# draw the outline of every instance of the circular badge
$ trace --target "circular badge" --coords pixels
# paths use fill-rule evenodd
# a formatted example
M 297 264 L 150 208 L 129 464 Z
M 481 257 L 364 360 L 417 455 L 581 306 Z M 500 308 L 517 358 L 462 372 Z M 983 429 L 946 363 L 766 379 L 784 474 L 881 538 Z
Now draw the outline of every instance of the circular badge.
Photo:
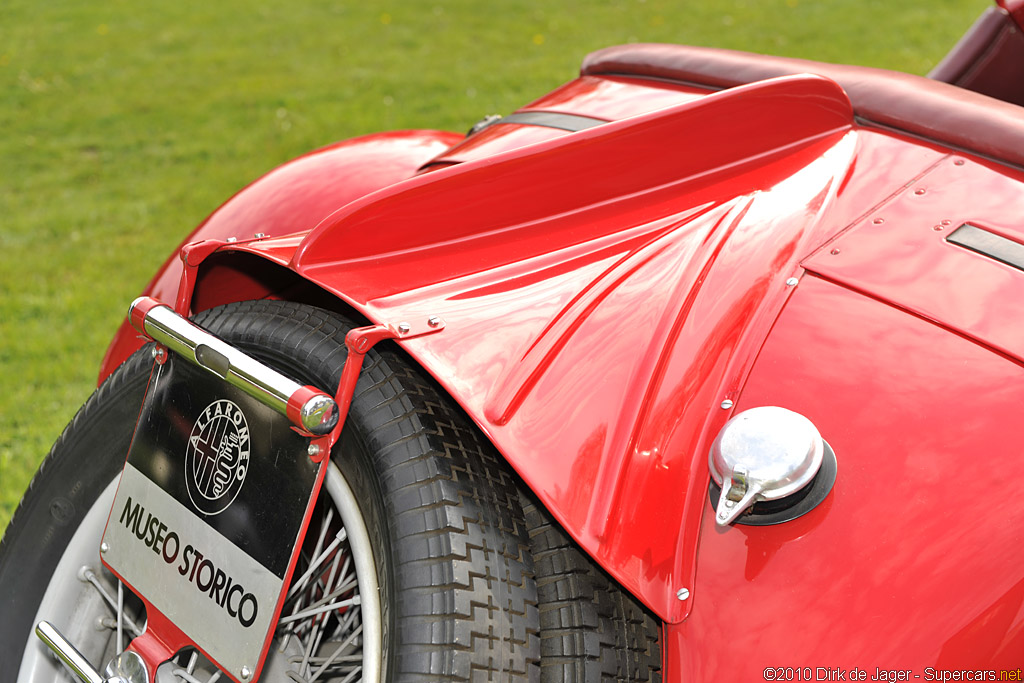
M 200 415 L 191 433 L 187 449 L 185 475 L 186 485 L 191 501 L 199 511 L 208 515 L 216 515 L 227 509 L 234 500 L 243 485 L 249 462 L 250 439 L 248 425 L 244 414 L 236 404 L 229 400 L 222 399 L 212 402 Z

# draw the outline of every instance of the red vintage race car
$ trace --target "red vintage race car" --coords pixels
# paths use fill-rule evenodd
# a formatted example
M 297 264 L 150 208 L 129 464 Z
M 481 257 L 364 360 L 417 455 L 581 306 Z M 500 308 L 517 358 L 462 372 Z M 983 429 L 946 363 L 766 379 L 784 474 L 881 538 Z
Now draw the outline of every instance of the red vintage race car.
M 1019 680 L 1024 659 L 1024 504 L 1010 494 L 1023 474 L 1016 425 L 1024 402 L 1024 229 L 1017 214 L 1024 203 L 1024 1 L 989 9 L 930 77 L 679 45 L 624 45 L 589 54 L 579 77 L 508 116 L 486 118 L 466 134 L 406 130 L 343 141 L 286 163 L 235 195 L 187 237 L 133 304 L 102 365 L 101 385 L 64 433 L 36 477 L 0 546 L 0 668 L 21 683 L 61 680 L 62 661 L 86 682 L 486 680 L 493 681 Z

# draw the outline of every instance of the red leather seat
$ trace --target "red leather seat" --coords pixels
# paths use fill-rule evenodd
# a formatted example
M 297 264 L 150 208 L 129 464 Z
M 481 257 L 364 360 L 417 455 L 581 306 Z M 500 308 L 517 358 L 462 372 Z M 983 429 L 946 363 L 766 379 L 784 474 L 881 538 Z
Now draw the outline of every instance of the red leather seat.
M 587 55 L 580 73 L 592 75 L 618 75 L 672 80 L 717 89 L 727 88 L 779 76 L 806 73 L 818 74 L 836 81 L 847 93 L 859 118 L 877 126 L 888 128 L 1024 167 L 1024 108 L 951 85 L 922 77 L 874 68 L 840 65 L 790 58 L 774 57 L 721 49 L 664 44 L 633 44 L 607 48 Z

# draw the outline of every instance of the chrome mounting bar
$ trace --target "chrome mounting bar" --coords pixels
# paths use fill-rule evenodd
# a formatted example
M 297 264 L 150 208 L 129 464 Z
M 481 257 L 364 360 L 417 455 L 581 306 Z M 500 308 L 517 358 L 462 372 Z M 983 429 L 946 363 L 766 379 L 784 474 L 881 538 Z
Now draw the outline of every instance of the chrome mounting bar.
M 329 395 L 311 386 L 303 386 L 230 345 L 179 315 L 168 306 L 148 297 L 140 297 L 130 305 L 129 319 L 134 328 L 179 355 L 223 379 L 288 418 L 301 429 L 318 436 L 328 434 L 338 422 L 339 412 L 335 400 Z
M 106 679 L 95 670 L 84 657 L 56 628 L 46 621 L 41 621 L 36 627 L 36 634 L 55 654 L 77 678 L 86 683 L 106 683 Z
M 135 652 L 126 652 L 114 659 L 106 669 L 107 676 L 105 677 L 95 670 L 85 658 L 53 625 L 46 621 L 42 621 L 37 624 L 35 631 L 37 636 L 41 639 L 78 679 L 84 683 L 148 683 L 148 672 L 142 659 Z

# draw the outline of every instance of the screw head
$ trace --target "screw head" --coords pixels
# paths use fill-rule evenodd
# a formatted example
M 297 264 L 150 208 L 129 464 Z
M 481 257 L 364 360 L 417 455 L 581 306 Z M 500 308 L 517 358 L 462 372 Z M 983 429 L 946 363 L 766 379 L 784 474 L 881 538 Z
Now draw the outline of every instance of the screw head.
M 266 234 L 262 232 L 258 232 L 254 234 L 254 238 L 259 239 L 266 237 Z
M 789 286 L 794 286 L 798 284 L 799 280 L 795 277 L 791 277 L 786 280 L 786 285 Z
M 922 195 L 926 194 L 926 190 L 922 188 L 915 190 L 914 194 L 919 196 Z
M 732 408 L 734 404 L 734 402 L 730 399 L 724 399 L 721 404 L 721 408 L 727 410 Z
M 690 595 L 690 591 L 686 588 L 680 588 L 676 594 L 677 600 L 684 601 L 688 599 Z
M 240 671 L 240 677 L 244 680 L 249 680 L 252 675 L 251 669 L 247 666 L 243 666 Z
M 102 542 L 100 546 L 100 552 L 103 553 L 107 553 L 109 550 L 110 546 L 106 542 Z
M 398 325 L 398 330 L 400 334 L 407 334 L 411 331 L 411 327 L 407 322 L 403 322 Z
M 320 453 L 320 446 L 314 443 L 310 443 L 308 447 L 307 452 L 310 457 L 317 457 Z
M 441 323 L 441 318 L 437 316 L 431 316 L 427 322 L 430 327 L 434 328 L 438 327 Z
M 884 218 L 876 218 L 873 220 L 873 224 L 878 225 L 885 223 Z
M 231 236 L 232 237 L 228 237 L 226 241 L 229 243 L 233 243 L 237 241 L 237 237 Z

